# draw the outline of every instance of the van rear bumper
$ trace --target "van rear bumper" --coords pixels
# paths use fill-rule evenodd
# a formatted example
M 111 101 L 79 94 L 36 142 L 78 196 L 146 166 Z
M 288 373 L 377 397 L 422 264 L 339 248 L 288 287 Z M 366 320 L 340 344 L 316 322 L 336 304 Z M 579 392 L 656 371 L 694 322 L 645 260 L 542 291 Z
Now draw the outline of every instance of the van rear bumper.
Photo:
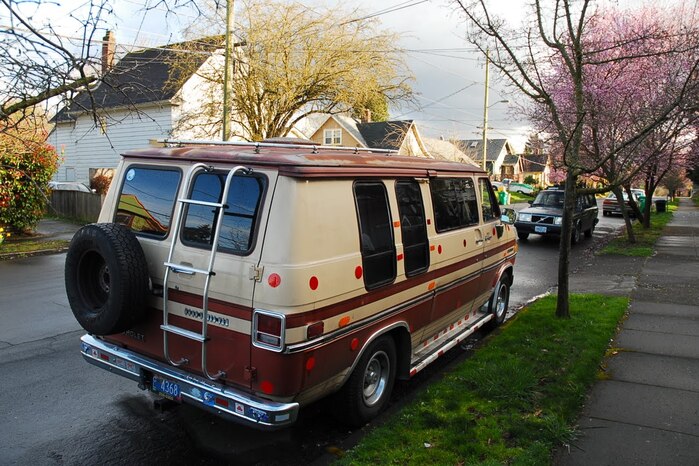
M 299 403 L 280 403 L 261 399 L 223 385 L 189 373 L 178 368 L 150 359 L 87 334 L 81 337 L 81 353 L 87 362 L 114 373 L 138 382 L 141 389 L 152 389 L 153 375 L 178 384 L 182 401 L 203 408 L 229 420 L 265 430 L 272 430 L 293 424 L 296 420 L 299 408 Z

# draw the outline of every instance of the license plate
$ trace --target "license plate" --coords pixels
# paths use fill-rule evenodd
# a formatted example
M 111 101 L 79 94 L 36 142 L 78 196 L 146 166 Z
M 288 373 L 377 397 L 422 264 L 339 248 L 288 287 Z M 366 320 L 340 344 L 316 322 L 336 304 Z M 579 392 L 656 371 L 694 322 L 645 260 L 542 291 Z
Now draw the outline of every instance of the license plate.
M 152 383 L 152 391 L 161 395 L 169 399 L 176 401 L 181 401 L 181 392 L 179 384 L 173 381 L 155 376 L 153 376 Z
M 535 226 L 534 230 L 535 230 L 536 233 L 546 233 L 547 231 L 547 227 L 541 226 Z

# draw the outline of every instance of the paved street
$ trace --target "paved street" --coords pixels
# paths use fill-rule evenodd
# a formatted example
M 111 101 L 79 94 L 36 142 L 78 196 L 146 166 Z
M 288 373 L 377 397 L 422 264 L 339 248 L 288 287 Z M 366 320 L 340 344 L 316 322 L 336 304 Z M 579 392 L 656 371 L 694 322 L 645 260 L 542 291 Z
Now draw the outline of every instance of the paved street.
M 4 377 L 0 394 L 0 411 L 7 414 L 0 419 L 0 464 L 219 464 L 221 460 L 291 464 L 324 463 L 333 458 L 327 448 L 341 445 L 344 449 L 354 443 L 361 432 L 349 432 L 327 415 L 326 405 L 322 402 L 303 410 L 297 425 L 279 433 L 265 434 L 227 423 L 213 416 L 187 406 L 162 413 L 153 410 L 153 396 L 142 391 L 132 382 L 86 364 L 79 353 L 79 337 L 82 333 L 68 306 L 63 283 L 64 254 L 0 262 L 0 370 Z M 533 236 L 521 243 L 515 271 L 516 279 L 511 298 L 511 308 L 517 308 L 532 298 L 545 292 L 556 284 L 558 243 L 554 240 Z M 446 367 L 468 357 L 468 351 L 457 349 L 409 382 L 398 383 L 387 416 L 407 402 L 431 380 L 439 377 Z M 594 245 L 621 225 L 621 219 L 600 216 L 600 223 L 592 240 L 585 239 L 573 249 L 572 268 L 585 267 Z

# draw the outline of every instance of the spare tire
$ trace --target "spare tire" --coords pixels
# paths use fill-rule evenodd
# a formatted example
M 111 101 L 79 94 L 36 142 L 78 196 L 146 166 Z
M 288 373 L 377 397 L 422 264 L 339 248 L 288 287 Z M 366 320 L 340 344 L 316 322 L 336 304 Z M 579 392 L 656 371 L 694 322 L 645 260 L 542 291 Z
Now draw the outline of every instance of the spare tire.
M 84 329 L 93 334 L 106 335 L 122 332 L 129 329 L 145 316 L 149 279 L 146 259 L 140 244 L 132 232 L 122 225 L 111 223 L 85 225 L 77 231 L 70 244 L 65 263 L 65 284 L 69 303 L 77 320 Z

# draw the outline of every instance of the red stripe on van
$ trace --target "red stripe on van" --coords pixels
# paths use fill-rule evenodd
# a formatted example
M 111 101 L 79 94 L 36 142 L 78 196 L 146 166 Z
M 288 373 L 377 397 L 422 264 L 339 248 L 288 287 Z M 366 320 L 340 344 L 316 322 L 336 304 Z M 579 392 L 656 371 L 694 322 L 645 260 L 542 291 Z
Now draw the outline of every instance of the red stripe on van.
M 244 320 L 251 320 L 252 312 L 252 308 L 212 298 L 209 298 L 209 310 L 215 312 Z M 169 288 L 168 293 L 169 300 L 201 309 L 202 307 L 202 295 L 195 294 Z

